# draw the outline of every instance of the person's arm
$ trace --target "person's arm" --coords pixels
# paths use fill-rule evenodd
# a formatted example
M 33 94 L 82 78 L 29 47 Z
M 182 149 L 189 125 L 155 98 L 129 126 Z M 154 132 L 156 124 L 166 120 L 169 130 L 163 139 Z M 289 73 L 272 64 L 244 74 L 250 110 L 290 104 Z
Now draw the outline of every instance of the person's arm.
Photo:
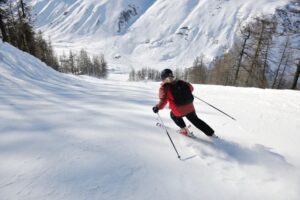
M 162 85 L 159 90 L 159 101 L 157 105 L 156 105 L 158 108 L 160 110 L 164 108 L 168 102 L 167 97 L 167 89 L 165 85 Z

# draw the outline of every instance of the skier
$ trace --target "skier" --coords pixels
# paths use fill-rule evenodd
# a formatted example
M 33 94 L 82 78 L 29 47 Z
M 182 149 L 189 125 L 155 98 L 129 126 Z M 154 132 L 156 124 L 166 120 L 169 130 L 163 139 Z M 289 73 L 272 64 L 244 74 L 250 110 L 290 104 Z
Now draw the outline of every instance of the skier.
M 172 70 L 168 69 L 164 69 L 161 73 L 162 84 L 159 90 L 159 103 L 152 108 L 154 113 L 158 113 L 159 110 L 163 109 L 168 102 L 171 110 L 170 115 L 175 124 L 181 128 L 180 133 L 187 136 L 191 136 L 191 134 L 186 126 L 185 121 L 184 123 L 183 117 L 186 117 L 192 124 L 203 132 L 208 136 L 216 137 L 212 128 L 203 121 L 197 117 L 193 103 L 194 96 L 192 95 L 193 87 L 190 83 L 180 80 L 174 78 Z

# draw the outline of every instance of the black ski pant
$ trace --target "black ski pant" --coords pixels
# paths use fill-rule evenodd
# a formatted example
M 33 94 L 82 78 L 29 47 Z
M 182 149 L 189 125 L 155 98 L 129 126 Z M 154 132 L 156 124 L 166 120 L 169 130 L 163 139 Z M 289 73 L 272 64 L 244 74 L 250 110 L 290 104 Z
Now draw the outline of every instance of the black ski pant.
M 185 116 L 192 124 L 203 132 L 208 136 L 212 136 L 214 132 L 214 131 L 210 126 L 200 119 L 198 117 L 195 112 L 191 112 Z M 175 116 L 172 112 L 170 114 L 172 119 L 176 124 L 178 126 L 181 128 L 187 127 L 183 119 L 183 117 L 179 117 Z

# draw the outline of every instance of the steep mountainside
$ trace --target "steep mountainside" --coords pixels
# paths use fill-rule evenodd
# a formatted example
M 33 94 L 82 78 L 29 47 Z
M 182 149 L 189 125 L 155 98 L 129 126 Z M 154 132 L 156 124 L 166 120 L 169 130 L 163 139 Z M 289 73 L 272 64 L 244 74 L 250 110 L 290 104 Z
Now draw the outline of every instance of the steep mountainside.
M 197 55 L 204 54 L 207 60 L 211 60 L 217 55 L 221 54 L 232 45 L 236 31 L 240 22 L 250 21 L 252 17 L 264 14 L 273 14 L 277 8 L 285 7 L 290 1 L 286 0 L 259 0 L 255 1 L 233 0 L 183 0 L 175 2 L 171 0 L 100 0 L 28 0 L 33 7 L 33 14 L 36 19 L 36 26 L 52 39 L 54 46 L 57 50 L 62 51 L 68 48 L 78 50 L 83 47 L 92 53 L 104 53 L 110 65 L 117 66 L 137 67 L 190 66 Z

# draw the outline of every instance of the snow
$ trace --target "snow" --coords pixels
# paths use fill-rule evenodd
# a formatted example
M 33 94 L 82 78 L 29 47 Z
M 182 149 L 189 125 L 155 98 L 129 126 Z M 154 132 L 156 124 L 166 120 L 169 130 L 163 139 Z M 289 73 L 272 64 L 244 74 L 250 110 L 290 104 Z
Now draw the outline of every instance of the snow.
M 66 74 L 60 74 L 28 54 L 18 50 L 5 43 L 0 43 L 0 192 L 1 200 L 24 199 L 63 199 L 67 200 L 86 199 L 213 199 L 264 199 L 295 200 L 300 198 L 300 134 L 300 93 L 296 91 L 230 87 L 207 85 L 195 85 L 194 94 L 235 117 L 234 121 L 203 103 L 195 100 L 198 116 L 212 126 L 221 139 L 217 140 L 209 138 L 193 127 L 192 130 L 198 139 L 194 140 L 180 135 L 176 132 L 176 127 L 170 118 L 168 109 L 159 112 L 167 127 L 171 127 L 169 132 L 182 158 L 178 159 L 164 130 L 155 126 L 158 119 L 151 109 L 156 102 L 159 83 L 151 82 L 127 82 L 127 74 L 117 73 L 111 74 L 107 80 L 101 80 L 85 76 L 78 77 Z
M 32 5 L 37 27 L 45 33 L 46 37 L 50 36 L 55 48 L 60 54 L 64 51 L 69 53 L 69 49 L 79 51 L 82 47 L 92 54 L 98 54 L 103 53 L 111 66 L 131 66 L 135 68 L 149 67 L 160 69 L 164 67 L 190 67 L 197 56 L 205 55 L 205 60 L 209 62 L 232 46 L 240 22 L 249 22 L 256 16 L 264 14 L 274 14 L 276 9 L 287 5 L 291 0 L 259 0 L 255 1 L 235 0 L 181 0 L 174 3 L 174 0 L 104 0 L 100 1 L 94 0 L 26 0 Z M 118 24 L 120 13 L 130 8 L 133 5 L 137 11 L 137 15 L 131 17 L 119 33 Z M 115 55 L 120 55 L 119 59 L 115 59 Z

